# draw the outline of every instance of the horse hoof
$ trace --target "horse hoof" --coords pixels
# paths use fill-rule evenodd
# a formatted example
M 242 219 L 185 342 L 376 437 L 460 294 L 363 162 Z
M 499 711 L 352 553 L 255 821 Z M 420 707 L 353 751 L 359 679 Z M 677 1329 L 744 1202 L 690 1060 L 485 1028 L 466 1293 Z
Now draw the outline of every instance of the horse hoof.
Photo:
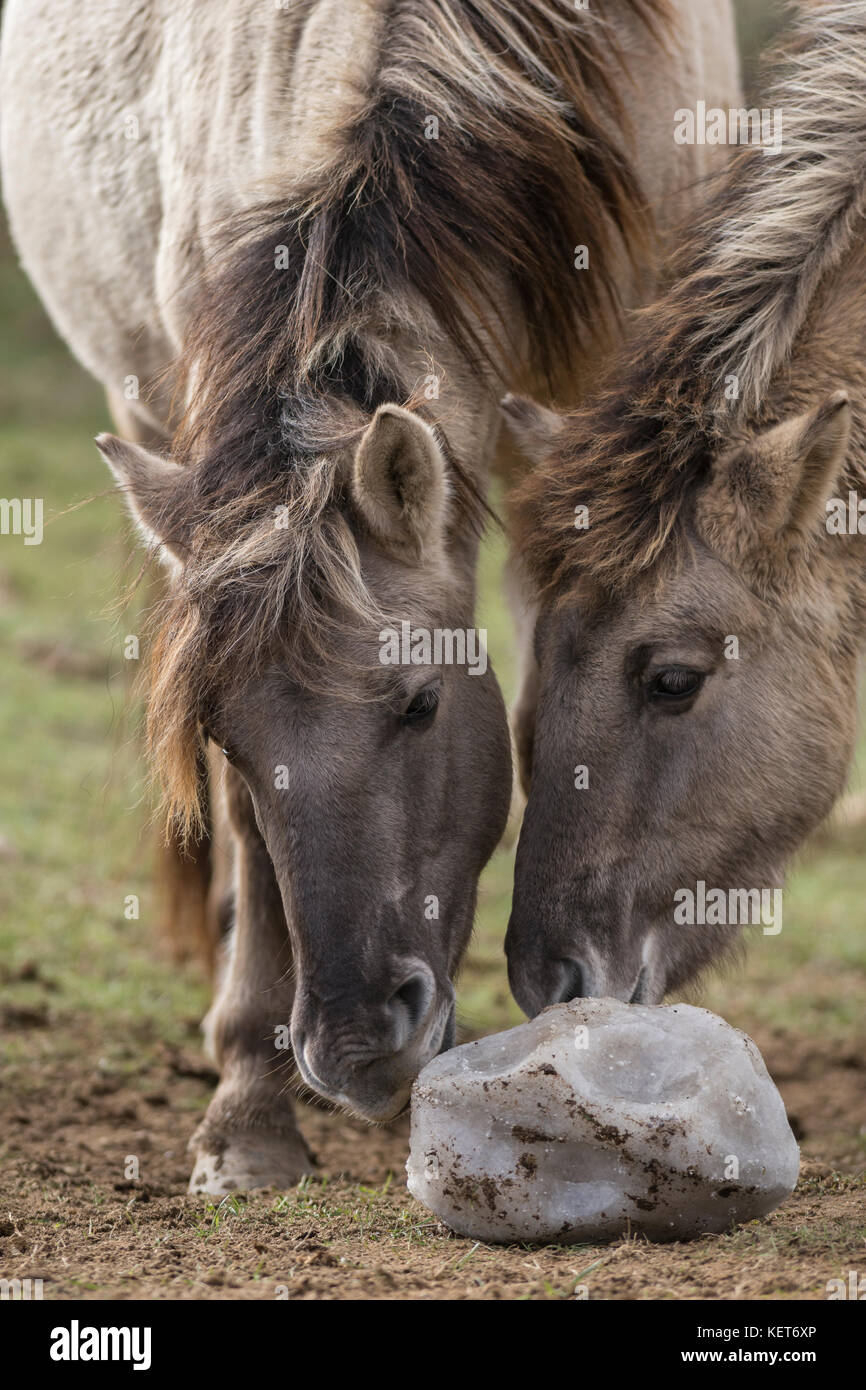
M 188 1189 L 188 1193 L 222 1196 L 235 1192 L 271 1187 L 281 1189 L 293 1188 L 304 1176 L 313 1172 L 315 1165 L 301 1134 L 269 1134 L 257 1131 L 248 1131 L 229 1135 L 217 1142 L 211 1141 L 198 1146 Z

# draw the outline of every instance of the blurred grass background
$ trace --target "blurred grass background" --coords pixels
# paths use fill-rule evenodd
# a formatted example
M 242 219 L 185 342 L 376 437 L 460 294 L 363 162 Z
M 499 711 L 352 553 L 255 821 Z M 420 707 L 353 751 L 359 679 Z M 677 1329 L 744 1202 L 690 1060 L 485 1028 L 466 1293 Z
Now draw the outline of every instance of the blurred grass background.
M 17 537 L 0 537 L 0 973 L 5 995 L 25 1007 L 51 981 L 56 1044 L 63 1048 L 63 1011 L 87 1010 L 105 1022 L 106 1046 L 122 1057 L 125 1039 L 145 1031 L 170 1041 L 181 1036 L 206 1007 L 206 991 L 197 968 L 171 966 L 156 946 L 157 909 L 150 869 L 153 836 L 135 732 L 135 703 L 129 699 L 131 666 L 122 656 L 123 636 L 140 631 L 139 609 L 116 610 L 136 563 L 128 525 L 117 499 L 103 495 L 108 479 L 91 437 L 110 424 L 100 391 L 57 341 L 5 238 L 0 245 L 0 497 L 44 497 L 47 523 L 42 546 L 25 547 Z M 843 1038 L 862 1025 L 866 987 L 866 856 L 866 832 L 857 829 L 824 838 L 803 856 L 786 894 L 784 930 L 779 937 L 754 936 L 744 970 L 710 984 L 701 1000 L 747 1030 L 757 1024 L 799 1034 Z M 473 1029 L 497 1029 L 521 1018 L 508 990 L 502 945 L 509 910 L 514 848 L 501 848 L 482 881 L 476 938 L 460 984 L 461 1017 Z M 515 674 L 509 620 L 501 596 L 502 539 L 492 534 L 484 550 L 480 625 L 488 628 L 490 650 L 508 699 L 515 693 Z M 754 56 L 779 24 L 780 5 L 753 1 L 738 6 L 748 79 L 754 83 Z M 132 893 L 141 901 L 138 919 L 125 918 L 124 903 Z M 6 1046 L 12 1054 L 25 1045 L 26 1035 L 10 1032 Z

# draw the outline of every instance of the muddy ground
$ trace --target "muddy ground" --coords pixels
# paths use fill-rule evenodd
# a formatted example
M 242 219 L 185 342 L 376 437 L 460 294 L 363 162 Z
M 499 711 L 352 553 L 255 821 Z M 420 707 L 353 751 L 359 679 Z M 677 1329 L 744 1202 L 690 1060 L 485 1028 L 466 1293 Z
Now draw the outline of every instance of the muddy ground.
M 598 1247 L 487 1247 L 453 1236 L 409 1196 L 404 1185 L 408 1122 L 379 1130 L 308 1105 L 303 1106 L 303 1126 L 321 1165 L 321 1175 L 292 1193 L 228 1199 L 220 1205 L 184 1195 L 188 1169 L 185 1147 L 215 1080 L 198 1047 L 195 1020 L 189 1020 L 189 1045 L 167 1046 L 141 1026 L 138 1037 L 108 1038 L 85 1018 L 55 1026 L 49 991 L 43 1006 L 9 1007 L 0 1018 L 17 1058 L 6 1069 L 0 1100 L 0 1276 L 42 1279 L 46 1299 L 565 1299 L 581 1285 L 591 1299 L 823 1299 L 828 1280 L 866 1269 L 866 1187 L 862 1143 L 866 1128 L 866 1055 L 862 1046 L 797 1042 L 787 1034 L 756 1036 L 785 1100 L 804 1155 L 797 1193 L 777 1212 L 725 1237 L 706 1237 L 689 1244 L 652 1245 L 637 1237 Z

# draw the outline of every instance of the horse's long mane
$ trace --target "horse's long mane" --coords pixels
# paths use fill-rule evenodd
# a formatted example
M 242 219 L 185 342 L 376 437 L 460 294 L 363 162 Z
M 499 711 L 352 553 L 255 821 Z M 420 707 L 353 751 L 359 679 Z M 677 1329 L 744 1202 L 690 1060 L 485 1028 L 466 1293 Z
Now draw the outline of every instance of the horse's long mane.
M 191 471 L 176 521 L 178 532 L 192 537 L 182 585 L 172 593 L 154 652 L 149 719 L 151 746 L 172 814 L 188 827 L 199 813 L 194 759 L 199 713 L 213 678 L 232 664 L 248 671 L 279 632 L 289 644 L 296 679 L 324 666 L 336 622 L 355 627 L 375 614 L 375 601 L 364 584 L 346 500 L 344 455 L 379 402 L 418 402 L 389 339 L 400 330 L 433 358 L 443 339 L 481 376 L 505 360 L 554 379 L 592 342 L 604 342 L 618 313 L 615 279 L 625 263 L 646 259 L 649 216 L 627 149 L 621 91 L 629 76 L 609 16 L 613 0 L 595 0 L 586 11 L 559 0 L 393 0 L 383 15 L 382 43 L 364 110 L 329 142 L 338 155 L 279 199 L 248 209 L 223 228 L 220 251 L 188 313 L 189 328 L 178 368 L 178 395 L 186 407 L 171 454 Z M 466 462 L 450 457 L 454 525 L 480 527 L 485 507 Z M 661 44 L 669 22 L 669 0 L 620 0 Z M 575 244 L 591 247 L 591 273 L 574 270 Z M 283 507 L 287 525 L 274 529 L 274 507 Z
M 225 227 L 223 268 L 207 277 L 180 363 L 190 407 L 180 441 L 186 452 L 217 435 L 223 422 L 213 411 L 234 413 L 248 392 L 268 385 L 312 392 L 341 375 L 345 353 L 375 334 L 403 328 L 419 333 L 418 304 L 435 326 L 474 366 L 524 352 L 539 372 L 557 380 L 583 348 L 605 341 L 618 310 L 616 282 L 625 256 L 635 263 L 646 249 L 650 216 L 628 151 L 621 91 L 632 78 L 609 18 L 613 0 L 596 0 L 586 11 L 556 0 L 392 0 L 382 19 L 382 46 L 364 109 L 329 140 L 337 156 L 279 199 L 248 210 Z M 618 0 L 661 42 L 670 22 L 669 0 Z M 352 355 L 355 387 L 366 393 L 379 365 Z M 592 273 L 575 273 L 575 243 L 591 248 Z M 515 334 L 507 319 L 517 304 L 521 321 Z M 284 247 L 284 259 L 275 265 L 275 248 Z
M 651 566 L 675 532 L 684 507 L 719 443 L 759 412 L 775 374 L 788 359 L 820 286 L 862 235 L 866 196 L 866 6 L 862 0 L 821 0 L 802 7 L 779 56 L 780 72 L 766 102 L 783 112 L 782 153 L 768 155 L 758 145 L 741 148 L 673 262 L 669 289 L 657 303 L 636 317 L 636 331 L 594 400 L 572 415 L 551 458 L 528 479 L 513 501 L 518 539 L 539 585 L 553 588 L 588 572 L 614 591 Z M 590 507 L 590 529 L 575 533 L 573 508 L 580 503 Z M 739 399 L 725 397 L 726 378 L 738 380 Z

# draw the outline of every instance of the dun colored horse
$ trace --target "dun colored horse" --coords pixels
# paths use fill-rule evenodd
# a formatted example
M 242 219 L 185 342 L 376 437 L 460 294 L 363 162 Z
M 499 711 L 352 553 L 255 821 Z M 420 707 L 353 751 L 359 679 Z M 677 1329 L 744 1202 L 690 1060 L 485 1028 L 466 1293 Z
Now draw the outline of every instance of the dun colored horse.
M 397 1114 L 420 1067 L 454 1039 L 454 976 L 470 935 L 479 873 L 503 830 L 512 785 L 506 716 L 493 672 L 450 663 L 382 664 L 382 634 L 406 623 L 429 634 L 472 629 L 477 549 L 499 432 L 498 400 L 505 388 L 557 390 L 570 400 L 617 332 L 618 305 L 639 303 L 652 270 L 651 231 L 685 208 L 716 150 L 674 144 L 669 108 L 736 96 L 736 61 L 729 7 L 717 0 L 597 0 L 585 11 L 564 0 L 292 0 L 177 0 L 169 6 L 84 6 L 72 0 L 6 0 L 3 39 L 3 167 L 12 228 L 25 266 L 70 346 L 105 385 L 123 438 L 98 441 L 144 536 L 168 563 L 169 591 L 152 645 L 149 738 L 176 834 L 203 843 L 205 750 L 226 762 L 208 790 L 213 820 L 229 826 L 234 887 L 232 947 L 208 1025 L 222 1080 L 196 1137 L 192 1187 L 209 1191 L 295 1181 L 310 1165 L 288 1094 L 295 1064 L 305 1085 L 373 1120 Z
M 780 154 L 750 147 L 739 153 L 678 258 L 669 291 L 650 309 L 596 397 L 565 420 L 522 400 L 504 402 L 515 432 L 545 460 L 515 499 L 517 537 L 539 590 L 537 716 L 523 771 L 529 787 L 507 946 L 512 989 L 528 1013 L 576 995 L 608 995 L 655 1004 L 735 946 L 745 923 L 772 935 L 784 927 L 775 903 L 786 861 L 829 811 L 846 782 L 857 725 L 857 669 L 866 641 L 866 541 L 866 243 L 866 10 L 858 0 L 812 5 L 800 14 L 771 106 L 783 122 Z

